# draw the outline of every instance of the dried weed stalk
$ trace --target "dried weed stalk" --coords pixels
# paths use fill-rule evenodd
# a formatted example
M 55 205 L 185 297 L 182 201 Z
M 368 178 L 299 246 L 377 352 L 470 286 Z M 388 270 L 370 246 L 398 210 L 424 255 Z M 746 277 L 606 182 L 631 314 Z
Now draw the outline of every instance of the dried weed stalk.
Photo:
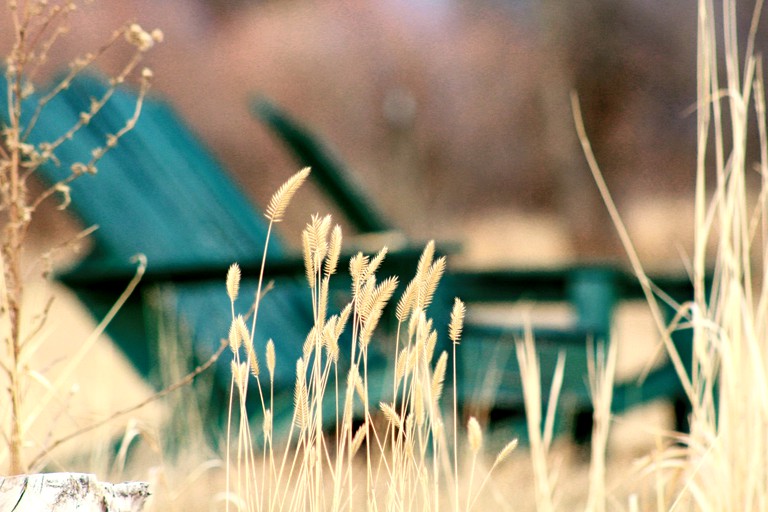
M 233 350 L 230 426 L 228 456 L 236 458 L 231 467 L 227 459 L 227 495 L 248 510 L 352 510 L 356 508 L 410 510 L 472 509 L 489 478 L 463 496 L 458 495 L 458 453 L 455 363 L 453 385 L 453 442 L 449 444 L 441 401 L 448 364 L 448 351 L 436 353 L 438 332 L 426 314 L 445 268 L 445 258 L 435 258 L 434 242 L 427 245 L 419 261 L 416 275 L 401 295 L 396 308 L 395 365 L 390 396 L 385 397 L 379 381 L 369 371 L 372 347 L 382 342 L 375 333 L 399 284 L 396 276 L 379 280 L 377 273 L 388 254 L 385 247 L 373 257 L 359 253 L 350 258 L 351 300 L 339 313 L 329 314 L 329 295 L 341 252 L 342 235 L 340 226 L 332 227 L 331 216 L 313 215 L 302 234 L 305 271 L 314 320 L 296 365 L 292 419 L 289 429 L 274 440 L 272 419 L 281 413 L 274 408 L 288 405 L 274 402 L 275 341 L 266 343 L 266 357 L 270 379 L 268 392 L 253 369 L 257 354 L 239 340 L 253 340 L 260 295 L 257 291 L 251 331 L 240 334 L 242 319 L 235 311 L 241 274 L 238 265 L 232 265 L 226 279 L 226 291 L 232 305 L 232 325 L 229 345 Z M 270 224 L 281 219 L 288 201 L 310 172 L 306 169 L 293 176 L 275 195 L 266 211 Z M 260 447 L 252 437 L 246 399 L 252 385 L 256 385 L 265 425 Z M 460 341 L 465 310 L 463 303 L 456 299 L 448 332 L 455 350 Z M 479 424 L 473 417 L 468 431 L 473 467 L 483 443 Z M 516 446 L 515 441 L 504 448 L 487 474 L 494 470 Z M 256 290 L 261 290 L 262 273 Z
M 81 175 L 97 173 L 99 160 L 128 132 L 135 126 L 153 73 L 147 69 L 139 70 L 139 65 L 146 51 L 163 38 L 160 31 L 147 32 L 137 24 L 130 23 L 116 30 L 101 48 L 76 58 L 71 62 L 68 73 L 32 104 L 28 101 L 35 95 L 34 79 L 39 73 L 56 41 L 68 32 L 70 14 L 77 9 L 75 2 L 38 1 L 8 1 L 5 12 L 11 17 L 14 41 L 5 58 L 4 75 L 7 85 L 7 112 L 2 113 L 0 144 L 0 222 L 3 236 L 0 251 L 0 329 L 5 347 L 0 362 L 6 380 L 7 400 L 2 407 L 8 412 L 3 427 L 4 446 L 0 458 L 7 461 L 7 471 L 11 474 L 28 472 L 30 458 L 25 451 L 30 440 L 26 435 L 29 423 L 35 420 L 57 391 L 55 386 L 31 414 L 25 400 L 26 382 L 32 372 L 25 362 L 34 361 L 31 351 L 36 347 L 22 323 L 26 272 L 29 268 L 22 255 L 36 211 L 46 201 L 57 195 L 61 197 L 60 209 L 66 209 L 70 202 L 69 184 Z M 100 146 L 94 147 L 88 160 L 71 165 L 68 176 L 36 195 L 30 193 L 29 182 L 42 165 L 58 165 L 55 152 L 64 142 L 76 136 L 107 103 L 119 85 L 136 74 L 141 85 L 133 114 L 116 133 L 108 135 Z M 51 100 L 69 87 L 76 76 L 95 65 L 100 57 L 122 43 L 133 48 L 132 55 L 119 72 L 110 78 L 108 90 L 100 97 L 93 98 L 88 109 L 80 113 L 79 118 L 55 140 L 33 144 L 30 137 Z M 35 449 L 45 454 L 49 446 L 35 445 Z M 46 314 L 44 310 L 40 316 L 44 321 Z M 33 460 L 41 460 L 38 453 Z

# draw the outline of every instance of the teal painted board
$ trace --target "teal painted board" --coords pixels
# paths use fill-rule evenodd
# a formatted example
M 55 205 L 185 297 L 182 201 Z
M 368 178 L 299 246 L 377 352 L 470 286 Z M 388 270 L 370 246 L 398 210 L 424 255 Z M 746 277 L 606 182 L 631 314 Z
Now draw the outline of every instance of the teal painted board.
M 322 142 L 275 104 L 264 97 L 258 97 L 252 104 L 252 112 L 275 132 L 279 135 L 283 142 L 288 145 L 301 165 L 311 167 L 316 179 L 328 195 L 357 229 L 363 233 L 390 231 L 394 228 L 375 207 L 373 202 L 368 199 L 362 189 L 354 181 L 352 175 Z
M 225 270 L 229 264 L 240 259 L 254 260 L 260 257 L 266 236 L 266 222 L 201 143 L 166 104 L 148 98 L 139 122 L 99 163 L 98 174 L 81 176 L 71 184 L 73 204 L 70 208 L 85 225 L 98 224 L 99 228 L 93 237 L 94 251 L 65 277 L 77 281 L 78 275 L 87 277 L 74 289 L 97 319 L 103 317 L 122 291 L 120 280 L 105 286 L 112 274 L 127 276 L 134 267 L 129 258 L 139 251 L 147 255 L 149 271 L 184 268 L 193 273 L 195 268 L 217 266 L 222 270 L 217 282 L 187 283 L 177 289 L 178 316 L 196 329 L 195 342 L 201 358 L 207 357 L 218 345 L 218 340 L 228 334 L 230 310 L 224 287 Z M 104 144 L 107 135 L 121 129 L 121 119 L 133 112 L 135 93 L 118 90 L 100 113 L 56 150 L 57 163 L 51 162 L 38 170 L 37 175 L 50 184 L 68 176 L 71 163 L 89 161 L 91 149 Z M 31 144 L 54 140 L 76 123 L 80 111 L 89 105 L 90 97 L 103 94 L 107 86 L 100 79 L 85 76 L 75 80 L 70 89 L 56 96 L 46 107 L 28 139 Z M 306 319 L 309 297 L 302 303 L 292 297 L 297 288 L 295 279 L 292 284 L 277 287 L 266 301 L 257 336 L 288 337 L 279 350 L 292 343 L 302 343 L 311 324 Z M 142 294 L 149 284 L 141 286 L 107 330 L 142 374 L 148 377 L 152 372 L 153 361 Z M 274 259 L 284 252 L 276 234 L 269 247 Z M 295 356 L 279 357 L 287 371 L 295 372 Z M 31 109 L 39 96 L 32 96 L 25 104 Z M 223 361 L 219 372 L 228 374 L 229 366 Z M 255 285 L 246 281 L 243 286 L 244 292 Z M 275 304 L 282 301 L 278 312 Z
M 94 235 L 95 257 L 127 262 L 134 253 L 144 252 L 152 265 L 220 263 L 259 256 L 266 232 L 264 221 L 214 158 L 166 105 L 156 100 L 148 100 L 135 130 L 127 134 L 98 164 L 99 172 L 97 176 L 83 175 L 71 184 L 72 210 L 86 225 L 99 224 L 99 229 Z M 121 126 L 117 120 L 132 113 L 135 97 L 130 92 L 118 91 L 101 112 L 56 151 L 59 165 L 47 164 L 36 173 L 46 182 L 53 183 L 69 175 L 69 167 L 76 162 L 89 162 L 91 149 L 104 144 L 107 134 L 116 132 Z M 73 125 L 81 109 L 88 106 L 91 96 L 103 94 L 106 86 L 96 78 L 84 77 L 73 82 L 70 89 L 59 94 L 46 107 L 27 141 L 34 143 L 54 140 Z M 278 235 L 272 242 L 273 254 L 278 255 L 283 252 Z
M 106 155 L 101 165 L 108 177 L 111 172 L 113 178 L 99 179 L 95 176 L 87 175 L 82 176 L 71 184 L 71 194 L 74 201 L 73 210 L 87 226 L 96 223 L 103 225 L 104 231 L 93 236 L 97 248 L 116 257 L 125 259 L 138 252 L 134 246 L 123 252 L 114 250 L 128 240 L 141 222 L 138 214 L 136 222 L 129 224 L 122 230 L 109 230 L 112 224 L 120 220 L 125 225 L 125 214 L 133 209 L 140 211 L 146 210 L 144 204 L 148 202 L 141 192 L 132 187 L 121 187 L 119 179 L 125 175 L 124 164 L 117 153 Z M 76 162 L 87 162 L 90 158 L 90 151 L 104 142 L 103 138 L 89 127 L 85 127 L 76 133 L 72 140 L 66 141 L 54 152 L 59 163 L 50 163 L 42 167 L 36 172 L 36 176 L 51 184 L 70 175 L 70 165 Z M 79 113 L 60 96 L 56 96 L 45 108 L 27 141 L 35 144 L 53 140 L 68 130 L 77 120 Z
M 110 177 L 100 181 L 105 196 L 122 201 L 120 210 L 101 204 L 86 204 L 93 218 L 98 219 L 102 230 L 109 232 L 104 235 L 107 252 L 124 256 L 137 252 L 136 241 L 140 240 L 143 251 L 154 264 L 166 264 L 165 258 L 171 255 L 167 265 L 230 261 L 258 256 L 267 230 L 264 221 L 211 155 L 201 150 L 202 146 L 180 120 L 164 104 L 148 99 L 135 129 L 122 138 L 118 146 L 107 154 L 99 165 L 100 174 L 110 173 Z M 135 98 L 130 92 L 118 91 L 110 100 L 107 107 L 94 117 L 89 128 L 100 134 L 114 133 L 122 127 L 120 120 L 133 113 Z M 61 97 L 77 108 L 87 107 L 91 96 L 102 95 L 106 86 L 97 79 L 87 77 L 74 83 Z M 121 212 L 131 211 L 135 218 L 129 226 Z M 276 255 L 283 251 L 277 237 L 272 245 Z
M 140 251 L 148 258 L 147 278 L 111 323 L 108 332 L 142 375 L 149 379 L 156 373 L 156 339 L 151 339 L 154 327 L 146 324 L 159 315 L 147 315 L 145 298 L 157 285 L 169 291 L 170 303 L 155 305 L 175 317 L 192 333 L 197 360 L 205 360 L 219 345 L 219 340 L 227 336 L 231 315 L 224 285 L 225 270 L 233 261 L 243 261 L 252 268 L 258 265 L 266 236 L 266 220 L 249 202 L 215 159 L 166 103 L 148 98 L 135 128 L 99 161 L 97 175 L 83 175 L 72 183 L 72 210 L 86 225 L 99 224 L 99 229 L 93 237 L 94 251 L 79 265 L 62 276 L 97 319 L 103 317 L 120 294 L 135 265 L 128 260 Z M 311 295 L 304 281 L 303 267 L 299 264 L 292 273 L 300 277 L 279 277 L 261 304 L 255 340 L 263 362 L 265 340 L 274 339 L 277 347 L 276 388 L 292 392 L 295 375 L 295 364 L 312 323 Z M 62 144 L 55 152 L 59 163 L 42 166 L 37 175 L 50 184 L 67 176 L 72 163 L 89 161 L 91 148 L 102 146 L 107 136 L 121 129 L 126 118 L 133 114 L 136 94 L 119 88 L 102 110 L 70 140 Z M 37 143 L 54 139 L 76 122 L 79 112 L 89 107 L 92 97 L 100 97 L 106 90 L 106 84 L 98 78 L 83 75 L 47 105 L 28 142 Z M 216 369 L 219 393 L 229 392 L 230 355 L 227 351 Z M 236 309 L 246 315 L 257 284 L 246 276 L 241 287 L 241 299 Z M 270 260 L 282 263 L 285 252 L 277 234 L 270 242 Z M 162 275 L 184 274 L 184 280 L 171 283 Z M 342 340 L 342 353 L 349 353 L 349 336 Z M 376 355 L 371 358 L 371 373 L 376 373 Z M 221 274 L 212 277 L 216 268 Z

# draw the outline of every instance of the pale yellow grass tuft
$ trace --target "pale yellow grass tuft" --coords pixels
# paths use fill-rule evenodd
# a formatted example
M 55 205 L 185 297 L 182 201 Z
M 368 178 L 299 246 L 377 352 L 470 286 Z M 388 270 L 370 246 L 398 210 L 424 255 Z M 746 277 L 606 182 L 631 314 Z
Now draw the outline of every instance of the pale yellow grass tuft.
M 325 347 L 328 355 L 335 364 L 338 360 L 339 350 L 337 330 L 337 326 L 339 318 L 336 314 L 327 321 L 323 330 L 322 341 L 323 346 Z
M 314 281 L 314 276 L 320 269 L 322 263 L 328 252 L 329 245 L 327 240 L 331 222 L 330 214 L 323 217 L 316 215 L 312 215 L 311 222 L 307 224 L 304 231 L 303 240 L 305 255 L 305 263 L 308 252 L 312 262 L 311 268 Z M 311 271 L 307 270 L 308 274 Z
M 241 397 L 244 397 L 246 395 L 248 376 L 248 366 L 244 363 L 239 363 L 234 360 L 231 363 L 231 369 L 235 384 Z
M 407 347 L 398 352 L 395 369 L 395 378 L 398 383 L 405 375 L 408 369 L 409 353 Z
M 228 338 L 230 347 L 233 353 L 238 351 L 241 345 L 242 341 L 237 325 L 236 320 L 233 319 L 230 326 Z
M 247 346 L 252 344 L 252 340 L 244 319 L 242 315 L 238 315 L 235 319 L 234 324 L 238 334 L 239 339 Z
M 340 226 L 336 225 L 331 234 L 327 259 L 325 260 L 324 273 L 325 277 L 327 278 L 336 273 L 339 258 L 341 250 L 342 240 L 342 231 Z
M 266 440 L 271 438 L 273 423 L 272 418 L 272 413 L 271 409 L 267 409 L 264 413 L 264 416 L 262 426 L 262 430 Z
M 443 350 L 435 366 L 433 373 L 431 387 L 432 398 L 437 403 L 442 395 L 446 371 L 447 369 L 447 352 Z
M 417 267 L 416 278 L 420 281 L 427 273 L 429 268 L 432 264 L 434 256 L 435 249 L 435 245 L 434 240 L 430 240 L 425 247 L 420 257 Z
M 385 246 L 371 259 L 365 268 L 363 275 L 363 279 L 367 279 L 369 277 L 374 275 L 378 270 L 385 258 L 388 253 L 388 248 Z
M 351 259 L 350 257 L 349 269 L 351 277 L 355 280 L 359 280 L 364 270 L 368 263 L 369 258 L 361 252 L 356 253 Z
M 235 302 L 238 296 L 241 276 L 241 272 L 239 267 L 237 263 L 233 263 L 229 268 L 227 273 L 226 280 L 226 290 L 231 302 Z
M 245 345 L 247 353 L 248 360 L 248 364 L 250 368 L 250 371 L 254 378 L 258 378 L 260 373 L 258 357 L 254 349 L 252 341 L 251 341 Z
M 361 317 L 366 320 L 375 316 L 380 316 L 383 309 L 389 301 L 398 285 L 398 278 L 395 276 L 391 276 L 373 288 L 367 296 L 366 294 L 366 300 L 360 305 L 361 313 Z
M 303 344 L 302 353 L 302 358 L 307 359 L 314 349 L 317 332 L 317 326 L 313 326 L 307 335 Z
M 418 283 L 416 280 L 412 280 L 407 286 L 400 298 L 396 307 L 396 317 L 399 323 L 404 323 L 411 311 L 416 301 L 416 297 L 418 288 Z
M 397 429 L 399 429 L 402 427 L 402 423 L 401 419 L 399 415 L 396 411 L 393 406 L 387 403 L 381 402 L 380 404 L 380 408 L 387 419 L 391 425 Z
M 367 435 L 367 425 L 363 424 L 365 425 L 360 426 L 356 432 L 353 438 L 351 450 L 351 454 L 354 455 L 357 453 L 361 446 Z
M 359 373 L 355 372 L 352 376 L 353 380 L 354 389 L 364 406 L 367 408 L 368 402 L 367 397 L 367 393 L 364 387 L 362 379 Z
M 318 293 L 316 299 L 316 311 L 315 316 L 317 325 L 322 326 L 325 320 L 328 308 L 330 277 L 323 277 L 321 281 Z
M 420 288 L 419 300 L 421 308 L 426 308 L 430 305 L 438 285 L 445 271 L 446 263 L 446 258 L 443 256 L 434 261 L 425 275 Z
M 337 339 L 340 337 L 344 330 L 345 325 L 346 325 L 352 311 L 352 303 L 348 303 L 342 310 L 339 314 L 339 319 L 337 323 L 337 326 L 335 335 Z
M 302 252 L 306 277 L 311 290 L 315 288 L 315 271 L 314 260 L 311 245 L 310 233 L 305 229 L 302 233 Z
M 363 327 L 360 333 L 360 346 L 365 347 L 370 342 L 371 337 L 381 318 L 384 308 L 393 294 L 398 285 L 398 280 L 396 276 L 391 276 L 378 285 L 374 286 L 375 282 L 372 275 L 363 290 L 363 299 L 359 306 L 360 310 L 360 317 L 363 322 Z
M 296 379 L 294 395 L 295 419 L 295 423 L 301 430 L 309 426 L 309 400 L 306 382 L 306 370 L 304 360 L 300 358 L 296 364 Z
M 482 431 L 478 422 L 476 418 L 473 416 L 469 418 L 467 427 L 468 437 L 468 441 L 472 452 L 474 456 L 479 452 L 482 447 L 483 441 Z
M 450 316 L 449 331 L 449 337 L 454 344 L 458 343 L 461 337 L 466 309 L 464 303 L 459 298 L 455 298 L 453 308 Z
M 498 465 L 506 459 L 517 447 L 519 443 L 519 439 L 514 439 L 505 445 L 503 449 L 499 452 L 494 462 L 494 466 Z
M 273 340 L 269 339 L 266 346 L 266 363 L 269 375 L 270 375 L 270 380 L 274 380 L 274 373 L 276 361 L 275 349 Z
M 306 167 L 294 175 L 277 190 L 270 200 L 265 215 L 270 222 L 276 223 L 282 221 L 285 212 L 293 196 L 310 174 L 310 168 Z

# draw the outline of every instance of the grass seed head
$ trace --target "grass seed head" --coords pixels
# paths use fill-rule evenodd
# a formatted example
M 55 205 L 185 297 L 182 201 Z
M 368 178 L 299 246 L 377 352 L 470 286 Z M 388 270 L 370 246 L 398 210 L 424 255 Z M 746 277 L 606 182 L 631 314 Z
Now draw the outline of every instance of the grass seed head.
M 241 276 L 241 272 L 239 267 L 237 263 L 233 263 L 229 268 L 227 273 L 226 282 L 226 290 L 231 302 L 235 302 L 238 296 Z
M 517 448 L 519 440 L 516 438 L 511 441 L 505 445 L 503 449 L 500 451 L 495 460 L 494 465 L 498 464 L 502 462 L 509 456 L 509 454 Z
M 252 343 L 248 343 L 246 346 L 250 371 L 254 378 L 258 378 L 260 373 L 260 369 L 257 355 L 255 351 Z
M 269 339 L 266 346 L 266 364 L 269 373 L 271 381 L 274 377 L 274 373 L 276 361 L 275 349 L 273 340 Z
M 272 429 L 272 413 L 271 409 L 267 409 L 264 415 L 262 429 L 264 434 L 265 440 L 271 439 Z
M 424 348 L 425 350 L 425 361 L 431 362 L 433 357 L 435 348 L 437 343 L 438 335 L 437 330 L 433 329 L 429 332 Z
M 248 328 L 242 315 L 237 315 L 235 322 L 236 327 L 239 335 L 243 343 L 247 345 L 252 345 L 252 339 Z
M 336 225 L 332 231 L 331 236 L 328 253 L 324 266 L 324 271 L 325 277 L 329 277 L 336 272 L 342 244 L 342 231 L 340 226 Z
M 286 210 L 293 196 L 310 174 L 310 168 L 306 167 L 294 175 L 279 188 L 272 197 L 266 210 L 265 215 L 270 222 L 276 223 L 282 221 Z
M 447 367 L 447 352 L 443 351 L 440 356 L 436 365 L 433 373 L 431 386 L 432 398 L 435 403 L 441 398 Z
M 336 330 L 335 335 L 337 339 L 339 339 L 345 328 L 347 322 L 351 313 L 353 304 L 350 301 L 338 315 L 339 319 L 336 323 Z
M 366 277 L 374 275 L 378 270 L 380 266 L 384 260 L 388 252 L 388 248 L 385 246 L 373 257 L 365 268 L 364 273 Z
M 232 360 L 232 370 L 235 380 L 236 385 L 240 394 L 241 399 L 245 399 L 247 393 L 248 379 L 249 372 L 248 365 L 244 362 L 239 364 Z
M 434 256 L 435 246 L 434 240 L 430 240 L 427 244 L 419 260 L 415 280 L 420 281 L 426 276 L 429 268 L 432 264 Z
M 482 431 L 478 422 L 476 418 L 473 416 L 469 419 L 467 428 L 468 430 L 468 439 L 471 450 L 474 456 L 478 453 L 482 446 L 483 439 L 482 435 Z
M 384 415 L 392 426 L 398 429 L 402 428 L 402 423 L 399 415 L 393 406 L 387 403 L 381 402 L 380 407 Z
M 316 313 L 317 322 L 322 326 L 326 318 L 328 305 L 329 295 L 330 277 L 323 277 L 323 278 L 320 284 L 319 294 L 317 304 L 317 315 Z
M 352 286 L 353 298 L 357 299 L 362 285 L 365 280 L 364 274 L 365 270 L 368 265 L 368 257 L 364 256 L 362 252 L 358 252 L 357 254 L 350 258 L 349 268 L 349 272 L 352 279 Z
M 307 360 L 314 350 L 316 342 L 317 334 L 317 327 L 315 324 L 310 330 L 304 342 L 302 350 L 302 355 L 303 359 Z
M 337 362 L 339 355 L 338 337 L 336 335 L 337 330 L 336 325 L 338 321 L 338 316 L 336 315 L 330 318 L 323 328 L 322 341 L 323 345 L 326 349 L 328 355 L 333 362 Z
M 322 267 L 329 250 L 328 235 L 331 224 L 331 215 L 327 215 L 321 219 L 317 218 L 315 227 L 313 225 L 313 235 L 316 240 L 316 246 L 313 252 L 315 263 L 315 267 L 318 271 Z
M 364 424 L 359 427 L 354 436 L 352 442 L 351 450 L 351 454 L 354 456 L 360 448 L 367 435 L 367 426 L 368 425 Z
M 431 265 L 422 282 L 422 284 L 419 290 L 419 300 L 421 308 L 427 308 L 431 303 L 438 285 L 444 273 L 446 265 L 446 259 L 444 256 L 439 258 Z
M 150 49 L 157 42 L 161 42 L 163 38 L 163 34 L 160 30 L 156 29 L 150 33 L 146 31 L 137 23 L 131 23 L 125 32 L 125 38 L 128 43 L 136 47 L 140 52 L 144 52 Z
M 236 319 L 233 319 L 230 326 L 228 339 L 230 347 L 233 353 L 237 353 L 241 345 L 242 341 L 240 336 L 240 332 L 238 328 Z
M 309 412 L 308 393 L 306 385 L 306 370 L 304 361 L 301 357 L 296 364 L 296 380 L 294 393 L 295 421 L 296 426 L 302 430 L 309 425 Z
M 312 250 L 310 233 L 305 229 L 302 233 L 302 251 L 306 277 L 311 290 L 314 290 L 316 283 L 316 275 Z
M 368 403 L 368 399 L 364 385 L 358 371 L 354 375 L 354 388 L 365 408 L 367 409 Z
M 396 310 L 396 315 L 398 322 L 403 323 L 408 317 L 415 303 L 417 287 L 418 282 L 416 280 L 412 280 L 407 286 L 405 290 L 399 299 Z
M 450 316 L 449 333 L 449 337 L 454 344 L 458 343 L 461 337 L 466 309 L 464 303 L 459 299 L 455 297 L 453 309 Z

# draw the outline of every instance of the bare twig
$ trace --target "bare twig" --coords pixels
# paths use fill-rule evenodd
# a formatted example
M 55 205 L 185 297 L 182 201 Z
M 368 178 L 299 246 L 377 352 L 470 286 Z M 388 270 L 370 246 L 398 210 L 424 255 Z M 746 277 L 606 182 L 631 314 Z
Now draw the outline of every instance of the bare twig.
M 138 403 L 120 410 L 114 412 L 110 415 L 102 419 L 59 438 L 55 440 L 41 452 L 31 461 L 30 466 L 34 467 L 48 454 L 57 447 L 71 440 L 96 429 L 117 419 L 138 410 L 183 387 L 191 384 L 195 378 L 214 365 L 228 345 L 228 340 L 221 339 L 219 348 L 206 362 L 199 366 L 175 383 L 152 395 Z

